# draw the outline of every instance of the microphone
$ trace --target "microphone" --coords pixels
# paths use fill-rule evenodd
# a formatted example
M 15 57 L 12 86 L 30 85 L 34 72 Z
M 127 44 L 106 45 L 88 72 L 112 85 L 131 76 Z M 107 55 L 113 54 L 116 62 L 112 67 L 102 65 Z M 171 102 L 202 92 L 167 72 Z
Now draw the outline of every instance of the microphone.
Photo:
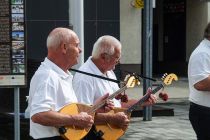
M 132 74 L 130 75 L 141 77 L 143 79 L 147 79 L 153 81 L 157 81 L 157 80 L 149 77 L 143 76 L 134 72 L 134 73 L 127 71 L 123 71 L 130 74 Z

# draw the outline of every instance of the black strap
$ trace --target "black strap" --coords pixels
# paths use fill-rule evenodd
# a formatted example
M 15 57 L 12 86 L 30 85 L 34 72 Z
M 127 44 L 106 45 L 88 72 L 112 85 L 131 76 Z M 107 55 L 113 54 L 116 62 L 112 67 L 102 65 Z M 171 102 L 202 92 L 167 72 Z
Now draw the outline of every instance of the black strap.
M 89 73 L 82 71 L 74 69 L 69 69 L 72 71 L 73 71 L 84 74 L 95 77 L 106 80 L 114 82 L 119 84 L 120 82 L 121 84 L 121 81 L 109 78 L 98 75 L 97 75 L 90 73 Z

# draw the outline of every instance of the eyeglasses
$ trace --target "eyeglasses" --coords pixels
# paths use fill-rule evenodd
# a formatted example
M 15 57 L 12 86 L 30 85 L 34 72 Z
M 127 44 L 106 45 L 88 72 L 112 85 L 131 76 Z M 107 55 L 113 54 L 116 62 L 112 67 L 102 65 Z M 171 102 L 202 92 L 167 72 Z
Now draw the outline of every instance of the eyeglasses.
M 120 63 L 120 58 L 121 57 L 117 56 L 110 55 L 106 53 L 105 54 L 114 59 L 115 59 L 115 63 L 117 64 Z
M 118 57 L 117 59 L 115 56 L 116 62 L 114 63 L 119 64 L 120 62 L 120 58 Z

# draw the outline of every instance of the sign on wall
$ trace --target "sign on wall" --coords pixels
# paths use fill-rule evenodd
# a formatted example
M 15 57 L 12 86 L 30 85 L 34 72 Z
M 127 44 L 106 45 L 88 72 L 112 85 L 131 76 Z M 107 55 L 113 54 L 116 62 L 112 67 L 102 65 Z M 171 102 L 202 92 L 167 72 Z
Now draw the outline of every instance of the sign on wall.
M 0 0 L 0 87 L 5 86 L 25 86 L 26 84 L 26 59 L 27 61 L 26 54 L 26 41 L 25 27 L 24 0 Z
M 144 8 L 144 0 L 132 0 L 131 2 L 131 6 L 135 7 L 136 8 Z M 156 0 L 152 0 L 153 8 L 155 8 L 156 2 Z

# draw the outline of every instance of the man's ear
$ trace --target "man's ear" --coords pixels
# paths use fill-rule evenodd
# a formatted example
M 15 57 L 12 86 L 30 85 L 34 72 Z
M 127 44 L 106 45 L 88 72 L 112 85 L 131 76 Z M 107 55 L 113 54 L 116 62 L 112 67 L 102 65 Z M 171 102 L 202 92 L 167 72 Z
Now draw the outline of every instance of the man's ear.
M 104 60 L 108 59 L 107 58 L 107 54 L 105 53 L 103 53 L 99 56 Z
M 66 53 L 67 48 L 65 43 L 62 43 L 61 45 L 61 49 L 63 54 L 67 54 Z

